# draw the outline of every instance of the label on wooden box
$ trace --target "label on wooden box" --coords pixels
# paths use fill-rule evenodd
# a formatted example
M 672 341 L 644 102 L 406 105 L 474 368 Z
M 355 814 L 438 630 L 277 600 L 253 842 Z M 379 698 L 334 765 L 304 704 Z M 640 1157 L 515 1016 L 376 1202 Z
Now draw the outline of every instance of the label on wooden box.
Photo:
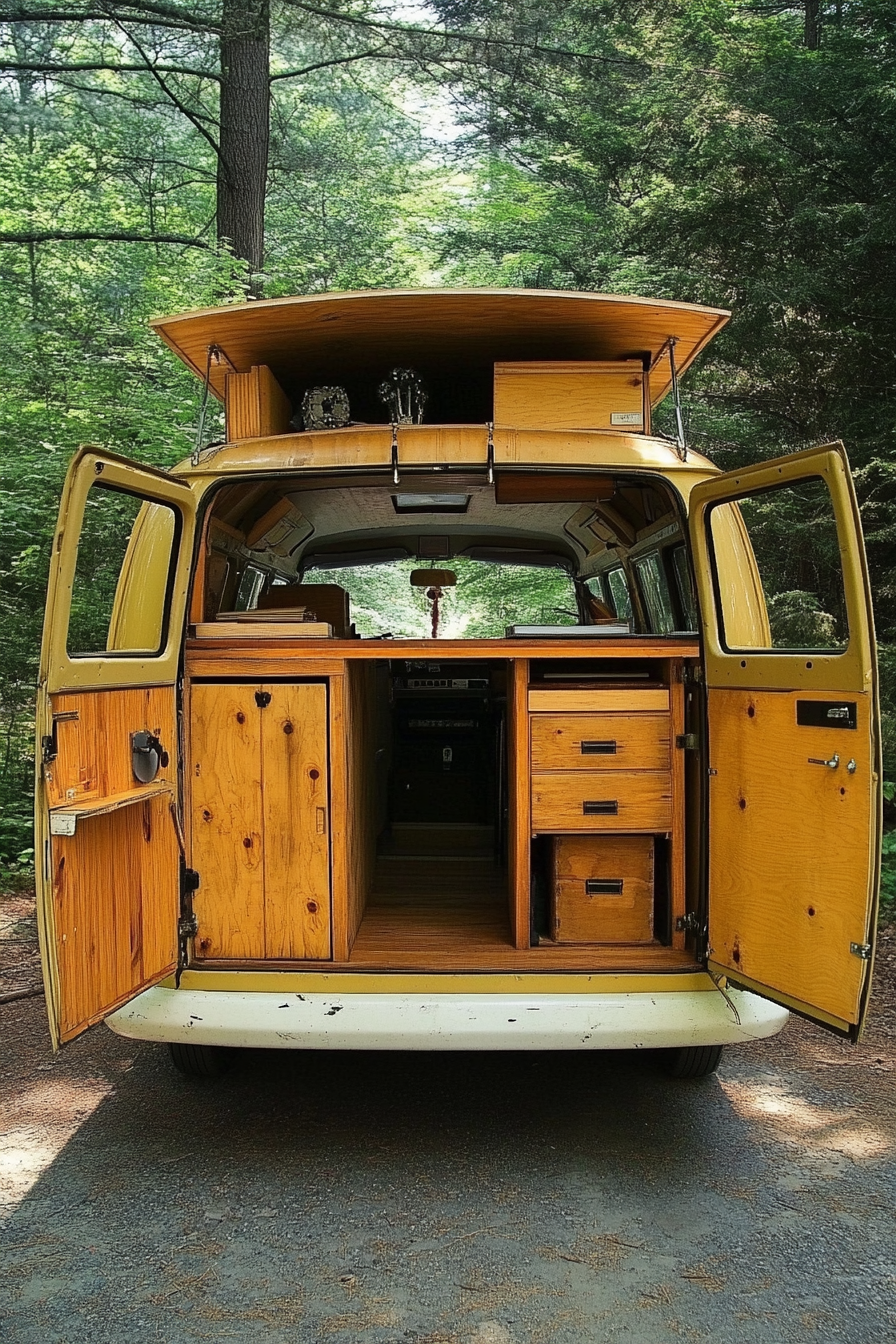
M 552 852 L 552 934 L 557 943 L 593 943 L 644 944 L 653 942 L 654 867 L 654 836 L 609 835 L 605 836 L 559 836 L 554 838 Z

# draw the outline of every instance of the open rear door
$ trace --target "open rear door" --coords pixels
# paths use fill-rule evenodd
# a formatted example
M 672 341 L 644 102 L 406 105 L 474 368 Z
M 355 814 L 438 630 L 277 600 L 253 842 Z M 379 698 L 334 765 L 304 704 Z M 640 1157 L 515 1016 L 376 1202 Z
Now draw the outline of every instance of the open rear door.
M 709 743 L 708 900 L 709 969 L 855 1040 L 861 1028 L 870 987 L 879 874 L 881 778 L 877 684 L 870 593 L 857 506 L 844 447 L 834 444 L 713 478 L 692 491 L 690 523 L 704 639 Z
M 176 689 L 195 522 L 192 490 L 173 476 L 90 449 L 79 451 L 66 479 L 52 555 L 37 708 L 36 864 L 42 957 L 53 1045 L 69 1040 L 175 968 L 177 960 L 180 875 L 179 825 L 175 811 L 178 757 Z

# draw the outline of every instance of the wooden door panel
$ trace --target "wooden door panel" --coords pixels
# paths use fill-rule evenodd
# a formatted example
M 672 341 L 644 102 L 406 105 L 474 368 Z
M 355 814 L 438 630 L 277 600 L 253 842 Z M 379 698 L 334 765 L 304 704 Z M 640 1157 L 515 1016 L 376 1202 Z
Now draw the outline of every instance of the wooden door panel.
M 50 698 L 56 733 L 57 755 L 43 770 L 48 807 L 104 798 L 124 793 L 138 786 L 132 771 L 131 734 L 146 729 L 157 736 L 173 760 L 176 749 L 174 699 L 171 687 L 151 687 L 57 694 Z M 161 776 L 175 777 L 171 763 L 161 771 Z
M 177 959 L 178 875 L 178 848 L 168 798 L 155 798 L 109 814 L 80 818 L 74 836 L 52 838 L 53 871 L 52 894 L 56 930 L 59 979 L 59 1037 L 66 1042 L 175 968 Z
M 200 874 L 200 884 L 193 903 L 199 926 L 195 949 L 200 958 L 262 958 L 265 954 L 265 924 L 261 739 L 261 712 L 256 701 L 254 685 L 194 684 L 191 689 L 190 794 L 192 867 Z
M 872 798 L 867 775 L 871 709 L 869 696 L 852 697 L 857 705 L 857 728 L 852 731 L 798 725 L 795 701 L 808 699 L 807 694 L 714 689 L 709 694 L 712 829 L 710 833 L 710 864 L 713 875 L 711 959 L 843 1021 L 856 1021 L 866 968 L 860 957 L 848 955 L 850 943 L 864 944 L 867 918 L 863 879 L 868 867 Z M 856 757 L 866 764 L 851 774 L 846 767 Z M 861 884 L 862 900 L 846 898 Z M 818 763 L 840 757 L 837 769 Z M 776 842 L 784 824 L 788 843 Z M 845 957 L 831 957 L 831 948 L 847 953 Z
M 274 684 L 263 687 L 261 693 L 271 695 L 270 703 L 260 712 L 263 772 L 263 817 L 265 912 L 265 956 L 272 958 L 302 958 L 325 959 L 331 956 L 330 933 L 329 816 L 327 742 L 327 689 L 323 683 Z

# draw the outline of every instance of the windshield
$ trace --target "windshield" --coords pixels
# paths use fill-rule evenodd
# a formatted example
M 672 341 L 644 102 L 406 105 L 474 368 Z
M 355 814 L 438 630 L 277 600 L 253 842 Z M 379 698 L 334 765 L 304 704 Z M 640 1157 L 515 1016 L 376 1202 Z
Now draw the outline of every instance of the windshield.
M 448 569 L 456 576 L 456 585 L 440 590 L 438 635 L 442 638 L 502 638 L 508 626 L 516 624 L 552 625 L 576 625 L 579 620 L 574 582 L 563 568 L 497 563 L 457 557 L 449 561 L 439 562 L 404 559 L 384 563 L 327 569 L 308 566 L 303 582 L 314 584 L 338 584 L 350 594 L 352 619 L 359 634 L 367 638 L 388 633 L 400 638 L 420 638 L 432 635 L 432 601 L 426 597 L 426 589 L 411 587 L 410 574 L 425 565 Z

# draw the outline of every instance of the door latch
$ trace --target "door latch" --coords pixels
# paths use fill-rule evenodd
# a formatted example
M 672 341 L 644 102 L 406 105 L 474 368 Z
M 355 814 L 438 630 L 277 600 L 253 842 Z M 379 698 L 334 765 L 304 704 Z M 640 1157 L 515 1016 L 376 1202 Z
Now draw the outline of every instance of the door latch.
M 866 961 L 871 960 L 872 950 L 870 943 L 862 943 L 850 942 L 850 953 Z
M 820 765 L 835 770 L 839 767 L 840 761 L 839 755 L 835 754 L 830 759 L 826 760 L 818 758 L 808 758 L 808 763 Z
M 255 691 L 255 701 L 259 708 L 265 708 L 271 703 L 271 693 L 264 691 Z
M 151 783 L 155 779 L 160 767 L 168 767 L 169 756 L 156 735 L 146 730 L 142 730 L 132 734 L 130 739 L 131 745 L 132 772 L 139 783 Z

